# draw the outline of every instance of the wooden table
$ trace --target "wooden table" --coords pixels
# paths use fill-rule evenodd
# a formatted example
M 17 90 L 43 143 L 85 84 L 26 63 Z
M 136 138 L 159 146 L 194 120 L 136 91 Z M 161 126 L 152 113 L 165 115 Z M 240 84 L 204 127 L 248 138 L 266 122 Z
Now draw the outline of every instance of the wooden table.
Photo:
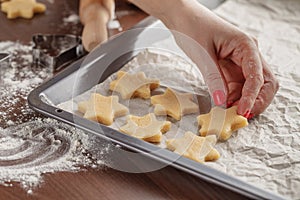
M 32 195 L 28 195 L 25 190 L 18 186 L 8 187 L 0 186 L 0 199 L 84 199 L 175 199 L 246 199 L 243 196 L 223 188 L 194 177 L 171 167 L 166 167 L 160 170 L 152 172 L 136 174 L 121 172 L 110 168 L 102 169 L 91 169 L 76 173 L 67 172 L 53 173 L 44 175 L 44 183 L 41 184 L 40 188 L 36 189 Z M 63 24 L 62 19 L 73 13 L 78 13 L 78 0 L 59 0 L 53 1 L 45 0 L 43 1 L 47 6 L 47 13 L 35 16 L 32 20 L 16 19 L 18 20 L 7 20 L 4 14 L 0 12 L 0 41 L 19 41 L 23 43 L 28 43 L 31 39 L 32 34 L 36 33 L 59 34 L 71 34 L 80 35 L 82 29 L 81 25 Z M 117 15 L 124 31 L 129 28 L 147 16 L 147 15 L 135 7 L 121 1 L 117 1 Z M 15 108 L 16 112 L 26 101 L 18 103 Z M 0 127 L 4 128 L 7 126 L 6 122 L 0 121 Z M 27 121 L 33 116 L 24 116 L 23 121 Z M 17 120 L 13 118 L 10 120 Z

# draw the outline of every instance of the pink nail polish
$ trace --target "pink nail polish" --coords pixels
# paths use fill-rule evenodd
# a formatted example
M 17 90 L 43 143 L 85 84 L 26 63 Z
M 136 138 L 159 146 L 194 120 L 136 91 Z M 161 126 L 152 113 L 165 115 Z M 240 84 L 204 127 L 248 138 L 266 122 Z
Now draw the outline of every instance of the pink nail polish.
M 232 106 L 234 102 L 232 101 L 228 101 L 227 104 L 226 108 L 227 107 L 228 108 Z
M 250 119 L 249 120 L 253 118 L 255 115 L 252 113 L 250 113 L 249 117 L 246 119 Z
M 250 113 L 251 115 L 250 110 L 247 110 L 243 116 L 248 119 L 249 119 Z
M 214 103 L 218 106 L 225 104 L 226 99 L 225 94 L 222 90 L 217 90 L 213 92 L 213 97 Z

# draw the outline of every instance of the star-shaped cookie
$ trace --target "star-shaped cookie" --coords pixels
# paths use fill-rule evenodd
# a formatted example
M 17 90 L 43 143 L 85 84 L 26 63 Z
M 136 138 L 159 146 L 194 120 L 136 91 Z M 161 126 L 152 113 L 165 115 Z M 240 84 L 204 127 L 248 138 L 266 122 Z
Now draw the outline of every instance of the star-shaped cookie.
M 130 74 L 126 72 L 120 70 L 117 74 L 117 79 L 111 82 L 110 85 L 110 90 L 115 91 L 120 93 L 123 99 L 131 99 L 129 98 L 139 97 L 145 99 L 149 99 L 151 96 L 151 91 L 159 87 L 159 80 L 155 79 L 150 79 L 145 76 L 144 72 L 139 72 L 135 74 Z
M 164 94 L 160 95 L 152 96 L 151 99 L 151 104 L 155 105 L 155 108 L 154 113 L 157 115 L 168 115 L 172 117 L 177 120 L 180 120 L 182 116 L 188 114 L 196 113 L 200 110 L 199 109 L 198 105 L 192 101 L 193 97 L 193 95 L 188 93 L 179 93 L 169 88 L 167 88 Z
M 84 114 L 84 118 L 91 120 L 96 121 L 105 125 L 111 125 L 116 117 L 120 117 L 126 115 L 128 112 L 128 108 L 118 102 L 119 99 L 118 96 L 108 96 L 110 97 L 103 96 L 99 94 L 93 93 L 88 101 L 79 102 L 78 105 L 78 111 Z
M 170 130 L 171 126 L 171 122 L 167 121 L 161 121 L 157 120 L 154 114 L 152 113 L 151 113 L 141 117 L 129 115 L 127 119 L 127 124 L 126 124 L 120 128 L 120 131 L 127 134 L 137 138 L 142 139 L 149 142 L 158 143 L 160 142 L 162 137 L 162 133 L 164 133 Z
M 9 19 L 13 19 L 18 17 L 22 17 L 28 19 L 32 18 L 35 12 L 36 13 L 41 13 L 45 12 L 46 8 L 46 7 L 44 4 L 40 3 L 38 3 L 34 0 L 10 0 L 12 1 L 5 2 L 1 4 L 1 10 L 6 13 L 7 13 L 7 18 Z
M 215 143 L 216 145 L 217 140 L 216 136 L 212 135 L 205 137 L 198 136 L 194 134 L 191 132 L 186 132 L 184 136 L 185 137 L 172 139 L 167 140 L 166 145 L 167 143 L 167 149 L 171 150 L 180 155 L 182 155 L 195 161 L 203 163 L 205 161 L 212 161 L 217 160 L 220 156 L 219 152 L 214 148 Z
M 199 131 L 201 136 L 204 136 L 213 134 L 219 136 L 220 140 L 225 140 L 229 139 L 232 134 L 232 132 L 237 130 L 248 125 L 248 122 L 246 118 L 242 116 L 237 114 L 237 106 L 234 106 L 227 109 L 219 108 L 221 107 L 216 107 L 212 108 L 210 112 L 206 114 L 200 115 L 197 117 L 199 125 L 202 127 Z

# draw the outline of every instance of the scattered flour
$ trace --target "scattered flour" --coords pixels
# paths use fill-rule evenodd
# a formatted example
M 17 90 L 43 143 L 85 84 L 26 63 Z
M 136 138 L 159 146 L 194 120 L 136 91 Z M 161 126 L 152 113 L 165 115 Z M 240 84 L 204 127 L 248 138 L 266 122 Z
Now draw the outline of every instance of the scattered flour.
M 27 100 L 27 96 L 31 90 L 50 77 L 51 75 L 46 68 L 39 68 L 32 66 L 32 58 L 31 54 L 32 50 L 32 45 L 25 45 L 8 41 L 6 42 L 0 42 L 0 52 L 8 53 L 11 54 L 11 65 L 1 68 L 0 75 L 0 123 L 3 129 L 14 124 L 19 124 L 25 121 L 28 121 L 29 116 L 37 115 L 29 108 L 26 102 Z
M 93 146 L 89 139 L 89 136 L 81 131 L 74 128 L 58 122 L 52 119 L 37 119 L 37 120 L 13 127 L 8 128 L 0 131 L 0 183 L 9 186 L 13 186 L 12 182 L 20 182 L 22 186 L 30 192 L 33 188 L 39 184 L 42 179 L 42 174 L 51 172 L 62 171 L 77 171 L 81 169 L 80 167 L 97 167 L 104 164 L 104 163 L 94 157 L 89 151 Z M 97 154 L 104 154 L 107 148 L 105 148 Z
M 19 43 L 11 42 L 0 42 L 0 53 L 11 53 L 11 64 L 1 68 L 0 91 L 0 184 L 7 186 L 14 186 L 16 182 L 26 189 L 28 194 L 32 194 L 34 189 L 42 180 L 42 174 L 60 171 L 70 171 L 74 172 L 89 167 L 95 168 L 106 165 L 104 155 L 111 150 L 110 144 L 104 142 L 92 135 L 88 135 L 81 131 L 72 127 L 58 122 L 52 119 L 43 118 L 28 107 L 27 102 L 27 97 L 30 91 L 47 79 L 51 77 L 52 75 L 47 68 L 36 67 L 32 65 L 32 45 L 23 45 Z
M 107 25 L 107 28 L 110 29 L 118 29 L 118 31 L 122 31 L 122 28 L 119 21 L 116 19 L 109 21 Z
M 79 23 L 80 21 L 80 19 L 78 15 L 76 14 L 72 14 L 67 17 L 63 18 L 63 22 L 66 23 Z

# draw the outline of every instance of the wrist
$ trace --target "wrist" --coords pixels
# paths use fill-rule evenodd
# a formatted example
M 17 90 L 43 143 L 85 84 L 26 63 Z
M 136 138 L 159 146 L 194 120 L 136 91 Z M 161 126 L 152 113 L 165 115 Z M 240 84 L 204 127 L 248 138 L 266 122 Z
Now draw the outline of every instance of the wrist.
M 187 2 L 191 2 L 195 0 L 150 0 L 127 0 L 130 2 L 134 4 L 149 14 L 159 19 L 165 23 L 166 25 L 170 25 L 174 23 L 175 19 L 173 18 L 180 18 L 181 12 L 181 10 L 186 3 Z
M 168 2 L 172 2 L 165 10 L 167 11 L 159 13 L 156 17 L 160 19 L 169 29 L 184 33 L 190 33 L 195 32 L 195 29 L 200 30 L 210 24 L 212 20 L 210 11 L 199 3 L 198 1 L 194 0 L 177 0 L 173 2 L 172 1 L 168 1 Z

